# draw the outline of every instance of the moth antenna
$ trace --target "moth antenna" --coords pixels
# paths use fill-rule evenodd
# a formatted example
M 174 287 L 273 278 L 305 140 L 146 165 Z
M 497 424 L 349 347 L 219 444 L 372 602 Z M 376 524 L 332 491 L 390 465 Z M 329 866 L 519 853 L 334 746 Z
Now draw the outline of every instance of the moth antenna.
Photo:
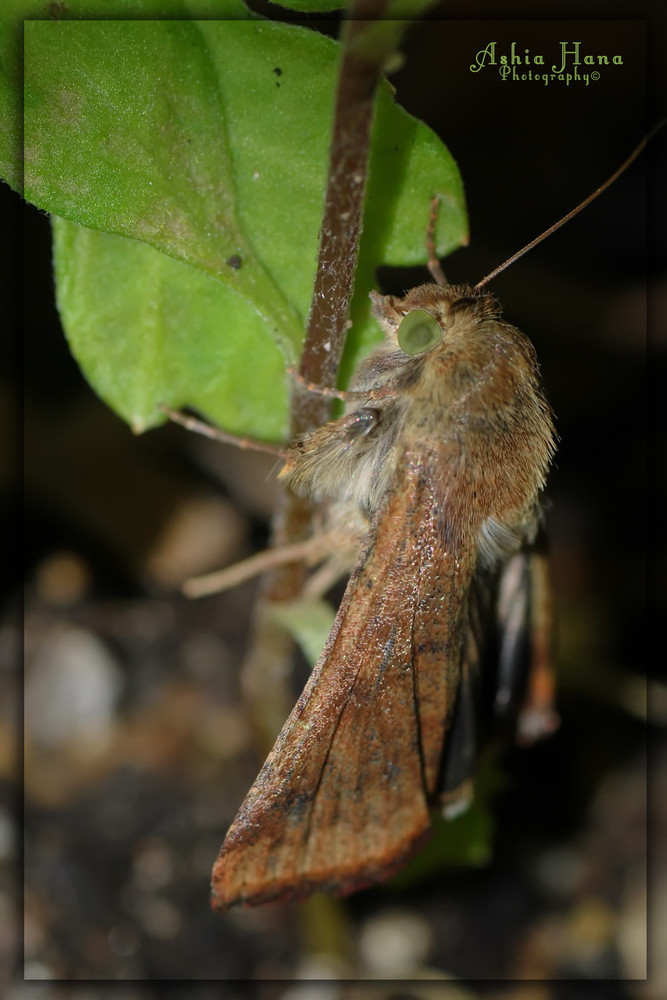
M 558 221 L 502 263 L 475 285 L 475 290 L 479 290 L 490 281 L 549 236 L 559 229 L 586 207 L 618 179 L 642 152 L 652 137 L 667 124 L 667 118 L 663 118 L 654 126 L 617 170 L 597 189 Z

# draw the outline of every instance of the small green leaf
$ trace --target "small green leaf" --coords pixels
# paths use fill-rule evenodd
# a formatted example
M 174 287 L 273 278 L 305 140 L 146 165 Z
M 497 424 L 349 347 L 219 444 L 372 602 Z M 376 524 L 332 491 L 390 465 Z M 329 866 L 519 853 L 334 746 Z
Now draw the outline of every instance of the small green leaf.
M 320 655 L 330 632 L 335 616 L 333 609 L 325 600 L 311 598 L 285 602 L 267 604 L 267 611 L 272 621 L 284 628 L 299 646 L 310 666 L 314 666 Z
M 460 866 L 483 867 L 489 864 L 493 855 L 494 820 L 493 815 L 493 801 L 506 784 L 506 778 L 498 762 L 496 753 L 491 749 L 482 755 L 475 779 L 474 798 L 467 810 L 454 818 L 445 819 L 437 809 L 431 813 L 432 835 L 423 848 L 387 885 L 391 888 L 406 888 L 441 871 Z

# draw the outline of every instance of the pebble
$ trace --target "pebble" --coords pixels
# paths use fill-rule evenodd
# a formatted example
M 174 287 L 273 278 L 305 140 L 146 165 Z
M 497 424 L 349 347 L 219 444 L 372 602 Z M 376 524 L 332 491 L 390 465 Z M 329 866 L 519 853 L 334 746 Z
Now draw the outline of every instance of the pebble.
M 25 697 L 26 735 L 32 743 L 42 749 L 56 749 L 70 742 L 84 740 L 91 743 L 104 744 L 112 731 L 116 707 L 122 686 L 122 672 L 107 647 L 88 631 L 66 626 L 46 632 L 28 667 Z

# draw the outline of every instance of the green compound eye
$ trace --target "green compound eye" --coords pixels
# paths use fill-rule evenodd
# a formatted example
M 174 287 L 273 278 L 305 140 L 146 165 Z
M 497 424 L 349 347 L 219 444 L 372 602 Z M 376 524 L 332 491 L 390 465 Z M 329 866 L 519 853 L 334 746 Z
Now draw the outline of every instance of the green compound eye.
M 442 332 L 440 325 L 432 315 L 425 310 L 417 309 L 408 313 L 400 323 L 397 334 L 399 345 L 404 353 L 408 355 L 416 355 L 424 353 L 433 347 L 441 340 Z

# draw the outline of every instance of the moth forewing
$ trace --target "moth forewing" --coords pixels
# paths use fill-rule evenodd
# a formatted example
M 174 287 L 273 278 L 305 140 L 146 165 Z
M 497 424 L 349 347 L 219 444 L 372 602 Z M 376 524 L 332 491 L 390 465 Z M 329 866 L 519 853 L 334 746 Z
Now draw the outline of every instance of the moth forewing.
M 470 632 L 471 596 L 477 574 L 494 574 L 532 538 L 544 478 L 554 447 L 550 410 L 541 391 L 534 350 L 525 336 L 502 320 L 496 300 L 469 287 L 424 285 L 401 297 L 372 295 L 374 312 L 386 332 L 386 342 L 359 366 L 348 412 L 297 443 L 288 456 L 282 476 L 294 490 L 359 508 L 369 520 L 368 532 L 327 643 L 312 676 L 229 831 L 213 873 L 213 903 L 218 908 L 305 896 L 316 889 L 345 893 L 387 877 L 399 867 L 429 832 L 428 803 L 438 797 L 451 729 L 450 772 L 456 773 L 456 705 L 462 678 L 467 692 L 475 670 Z
M 414 546 L 394 546 L 392 524 L 404 521 L 411 509 L 419 509 L 421 483 L 416 471 L 408 474 L 401 490 L 392 491 L 371 527 L 363 550 L 350 579 L 327 644 L 297 704 L 228 833 L 213 873 L 213 905 L 223 910 L 236 903 L 256 904 L 279 898 L 301 898 L 316 889 L 345 893 L 390 876 L 429 833 L 429 816 L 423 781 L 417 704 L 413 669 L 412 627 L 419 603 L 420 553 Z M 393 609 L 400 600 L 404 613 L 397 617 Z

